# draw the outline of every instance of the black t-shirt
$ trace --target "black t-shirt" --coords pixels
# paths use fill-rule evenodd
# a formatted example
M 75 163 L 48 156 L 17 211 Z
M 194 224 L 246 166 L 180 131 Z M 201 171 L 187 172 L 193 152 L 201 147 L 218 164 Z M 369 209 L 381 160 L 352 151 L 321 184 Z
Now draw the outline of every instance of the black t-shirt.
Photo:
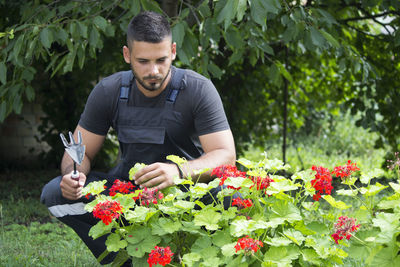
M 229 125 L 224 111 L 221 99 L 215 87 L 210 80 L 199 74 L 190 70 L 185 70 L 186 87 L 180 91 L 174 105 L 174 110 L 180 112 L 182 115 L 183 126 L 189 137 L 196 141 L 199 136 L 220 131 L 229 129 Z M 106 135 L 110 127 L 114 128 L 113 121 L 117 107 L 121 83 L 121 77 L 120 73 L 117 73 L 105 78 L 98 83 L 89 95 L 85 108 L 80 118 L 79 125 L 89 131 L 99 135 Z M 145 96 L 137 87 L 134 81 L 129 95 L 128 104 L 140 107 L 150 107 L 159 108 L 164 106 L 166 99 L 166 95 L 168 91 L 171 81 L 162 93 L 155 97 L 150 98 Z M 175 68 L 172 66 L 172 76 L 175 72 Z

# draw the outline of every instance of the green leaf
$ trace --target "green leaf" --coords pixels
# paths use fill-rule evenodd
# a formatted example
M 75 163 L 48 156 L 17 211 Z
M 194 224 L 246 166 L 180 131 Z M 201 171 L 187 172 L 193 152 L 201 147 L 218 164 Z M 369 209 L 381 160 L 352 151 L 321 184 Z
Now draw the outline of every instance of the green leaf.
M 91 27 L 90 35 L 89 38 L 89 42 L 90 46 L 95 47 L 99 46 L 98 45 L 99 40 L 100 36 L 100 35 L 97 29 L 95 28 L 97 27 Z
M 129 255 L 135 257 L 139 258 L 144 256 L 146 252 L 147 253 L 151 252 L 151 251 L 161 240 L 161 238 L 157 236 L 152 235 L 150 229 L 144 226 L 141 226 L 136 228 L 132 231 L 128 233 L 127 240 L 129 244 L 128 243 L 127 251 Z
M 179 231 L 182 226 L 182 224 L 178 221 L 174 221 L 170 219 L 164 218 L 160 218 L 159 221 L 160 226 L 162 227 L 165 232 L 170 234 L 175 232 Z
M 295 246 L 291 245 L 290 246 L 282 247 L 270 247 L 266 253 L 265 252 L 263 261 L 270 264 L 272 263 L 276 264 L 289 263 L 289 264 L 294 260 L 298 258 L 300 254 L 299 248 Z
M 186 163 L 187 161 L 187 160 L 181 157 L 174 155 L 168 155 L 166 158 L 166 159 L 175 163 L 180 166 Z
M 192 210 L 194 208 L 195 204 L 195 203 L 191 201 L 179 200 L 175 202 L 174 201 L 173 205 L 178 208 L 185 210 Z
M 275 203 L 271 208 L 271 212 L 270 219 L 271 222 L 276 222 L 280 224 L 283 224 L 285 220 L 291 223 L 302 220 L 302 217 L 299 210 L 292 202 L 280 200 Z
M 7 69 L 5 63 L 6 62 L 0 62 L 0 80 L 3 85 L 6 84 L 7 80 Z
M 88 194 L 97 195 L 104 191 L 105 190 L 104 187 L 107 182 L 106 180 L 101 180 L 103 181 L 98 181 L 92 182 L 86 185 L 82 190 L 82 194 L 84 195 Z
M 189 267 L 193 266 L 193 264 L 201 259 L 201 255 L 195 252 L 191 252 L 193 253 L 188 253 L 183 255 L 182 259 L 182 263 L 188 266 Z
M 265 241 L 265 242 L 271 246 L 279 247 L 282 246 L 287 246 L 292 243 L 294 243 L 291 240 L 285 237 L 275 237 L 270 239 Z
M 293 79 L 291 75 L 286 69 L 284 65 L 279 61 L 275 61 L 274 64 L 275 65 L 277 66 L 280 73 L 291 83 L 293 83 Z
M 54 39 L 52 31 L 48 28 L 50 27 L 46 27 L 41 31 L 40 36 L 40 40 L 42 44 L 45 48 L 49 49 Z
M 322 264 L 321 260 L 320 260 L 318 255 L 314 249 L 303 249 L 301 250 L 301 254 L 302 256 L 304 261 L 308 262 L 317 266 L 322 266 Z
M 218 14 L 217 19 L 217 23 L 220 24 L 223 20 L 224 22 L 224 29 L 227 30 L 227 29 L 230 25 L 232 20 L 235 16 L 236 15 L 236 11 L 238 4 L 238 0 L 227 0 L 227 1 L 221 12 Z
M 35 92 L 32 86 L 28 85 L 25 88 L 25 94 L 27 98 L 27 99 L 30 103 L 35 97 Z
M 299 246 L 301 246 L 302 243 L 305 239 L 301 232 L 293 230 L 295 229 L 285 229 L 283 232 L 284 235 L 291 240 L 296 244 Z
M 252 20 L 258 24 L 262 26 L 266 26 L 266 21 L 267 17 L 266 10 L 264 10 L 264 7 L 262 3 L 263 0 L 252 0 L 250 6 L 250 12 Z
M 375 169 L 366 173 L 361 173 L 360 181 L 364 184 L 369 184 L 371 179 L 380 177 L 384 175 L 384 171 L 382 169 L 376 168 Z
M 281 6 L 279 0 L 262 0 L 261 3 L 266 11 L 267 11 L 274 14 L 278 14 L 280 12 L 281 8 Z
M 211 209 L 205 209 L 207 210 L 202 210 L 198 213 L 194 215 L 194 221 L 195 225 L 200 226 L 205 226 L 207 230 L 216 230 L 219 228 L 218 223 L 221 218 L 221 214 Z
M 389 267 L 400 266 L 400 256 L 396 254 L 398 254 L 398 246 L 392 246 L 388 247 L 384 247 L 386 248 L 380 247 L 380 248 L 379 252 L 375 254 L 369 266 Z
M 310 28 L 311 40 L 313 44 L 317 46 L 322 47 L 324 43 L 324 38 L 321 34 L 315 27 L 311 26 Z
M 321 197 L 324 198 L 332 207 L 337 208 L 343 210 L 343 209 L 347 209 L 351 207 L 351 205 L 348 205 L 342 201 L 337 201 L 330 195 L 325 195 Z
M 375 185 L 369 185 L 369 186 L 365 188 L 365 187 L 360 188 L 360 193 L 366 196 L 373 196 L 377 194 L 382 190 L 388 187 L 389 186 L 385 186 L 377 182 Z
M 107 225 L 106 225 L 101 221 L 100 221 L 89 229 L 89 236 L 93 238 L 93 239 L 97 239 L 97 238 L 106 234 L 110 233 L 114 225 L 114 221 Z
M 88 28 L 86 24 L 80 21 L 77 21 L 77 26 L 79 30 L 80 36 L 86 39 L 88 36 Z
M 398 183 L 389 182 L 389 184 L 396 193 L 400 193 L 400 184 Z
M 142 163 L 135 163 L 135 164 L 129 171 L 129 179 L 132 180 L 134 175 L 141 169 L 147 166 L 146 164 Z
M 355 196 L 359 193 L 358 192 L 357 190 L 351 190 L 339 189 L 341 190 L 337 190 L 336 192 L 338 195 L 351 196 Z
M 227 42 L 227 44 L 233 49 L 231 50 L 240 49 L 244 46 L 244 44 L 243 38 L 236 27 L 230 26 L 232 27 L 229 27 L 225 34 L 225 38 Z
M 247 7 L 247 0 L 239 0 L 237 6 L 237 12 L 236 17 L 238 22 L 240 22 L 243 18 L 244 14 L 246 13 Z
M 400 214 L 396 214 L 390 213 L 381 212 L 377 214 L 376 213 L 376 218 L 372 219 L 373 225 L 380 228 L 382 232 L 394 232 L 400 224 L 399 218 L 400 220 Z
M 234 248 L 236 244 L 237 243 L 232 243 L 224 245 L 221 249 L 222 253 L 225 257 L 231 257 L 236 254 L 235 248 Z
M 180 22 L 176 24 L 172 27 L 172 35 L 173 39 L 176 43 L 179 48 L 181 47 L 184 39 L 185 33 L 185 29 L 186 23 L 182 22 Z
M 93 20 L 93 22 L 98 28 L 104 32 L 105 32 L 106 28 L 108 24 L 107 20 L 101 16 L 96 16 Z
M 340 45 L 338 41 L 331 35 L 327 32 L 321 29 L 319 31 L 330 44 L 336 48 L 340 48 Z
M 121 239 L 120 235 L 115 233 L 111 233 L 107 238 L 106 242 L 105 243 L 107 247 L 107 250 L 113 252 L 117 252 L 121 249 L 124 249 L 127 245 L 128 244 L 127 241 Z
M 142 206 L 138 206 L 132 211 L 126 212 L 125 217 L 128 221 L 134 223 L 134 222 L 138 223 L 141 222 L 145 222 L 148 214 L 150 211 L 150 209 L 146 207 Z

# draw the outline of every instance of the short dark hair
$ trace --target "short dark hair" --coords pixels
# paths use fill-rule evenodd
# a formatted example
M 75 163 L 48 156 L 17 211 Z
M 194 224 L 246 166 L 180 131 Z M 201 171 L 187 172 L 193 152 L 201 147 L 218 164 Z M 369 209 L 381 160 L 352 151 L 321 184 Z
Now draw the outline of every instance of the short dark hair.
M 127 41 L 129 48 L 133 41 L 141 41 L 153 43 L 159 43 L 167 37 L 172 37 L 170 26 L 168 20 L 162 15 L 158 13 L 150 11 L 144 11 L 135 16 L 130 22 L 128 26 L 127 33 Z

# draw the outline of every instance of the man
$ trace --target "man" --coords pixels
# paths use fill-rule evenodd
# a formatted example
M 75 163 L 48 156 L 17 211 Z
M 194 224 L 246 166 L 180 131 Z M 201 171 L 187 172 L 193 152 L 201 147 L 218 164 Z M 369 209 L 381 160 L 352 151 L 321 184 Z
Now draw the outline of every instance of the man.
M 155 12 L 142 12 L 131 20 L 127 32 L 127 46 L 122 47 L 124 59 L 131 67 L 130 76 L 123 72 L 116 73 L 102 80 L 91 92 L 75 132 L 75 139 L 79 130 L 82 134 L 83 143 L 86 147 L 84 159 L 79 168 L 79 181 L 72 179 L 73 161 L 66 152 L 61 163 L 62 176 L 55 178 L 44 187 L 41 199 L 58 219 L 72 227 L 97 258 L 105 249 L 105 236 L 92 241 L 87 232 L 97 221 L 83 210 L 84 205 L 81 192 L 84 185 L 92 181 L 106 179 L 110 182 L 115 178 L 128 180 L 129 169 L 138 161 L 149 165 L 139 171 L 134 177 L 135 184 L 141 187 L 156 188 L 160 190 L 173 185 L 174 177 L 179 175 L 185 177 L 190 175 L 201 182 L 209 182 L 212 178 L 209 172 L 196 178 L 194 171 L 205 168 L 213 168 L 223 164 L 234 164 L 236 156 L 233 138 L 218 94 L 211 81 L 190 70 L 179 70 L 171 65 L 176 56 L 176 44 L 172 42 L 172 37 L 169 24 L 166 18 Z M 91 171 L 91 162 L 101 147 L 111 126 L 117 133 L 122 156 L 120 163 L 106 175 Z M 182 166 L 182 173 L 176 165 L 166 161 L 166 156 L 174 154 L 185 158 L 189 161 Z M 110 254 L 101 263 L 109 263 L 116 255 Z

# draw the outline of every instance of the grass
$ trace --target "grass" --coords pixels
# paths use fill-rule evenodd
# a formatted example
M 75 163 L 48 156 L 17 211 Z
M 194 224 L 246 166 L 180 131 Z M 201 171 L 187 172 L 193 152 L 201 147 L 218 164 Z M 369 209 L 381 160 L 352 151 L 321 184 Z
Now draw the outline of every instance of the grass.
M 0 267 L 18 266 L 100 266 L 95 258 L 73 230 L 61 223 L 49 213 L 46 207 L 39 202 L 41 190 L 45 183 L 58 174 L 58 170 L 40 171 L 28 171 L 9 171 L 0 173 Z

